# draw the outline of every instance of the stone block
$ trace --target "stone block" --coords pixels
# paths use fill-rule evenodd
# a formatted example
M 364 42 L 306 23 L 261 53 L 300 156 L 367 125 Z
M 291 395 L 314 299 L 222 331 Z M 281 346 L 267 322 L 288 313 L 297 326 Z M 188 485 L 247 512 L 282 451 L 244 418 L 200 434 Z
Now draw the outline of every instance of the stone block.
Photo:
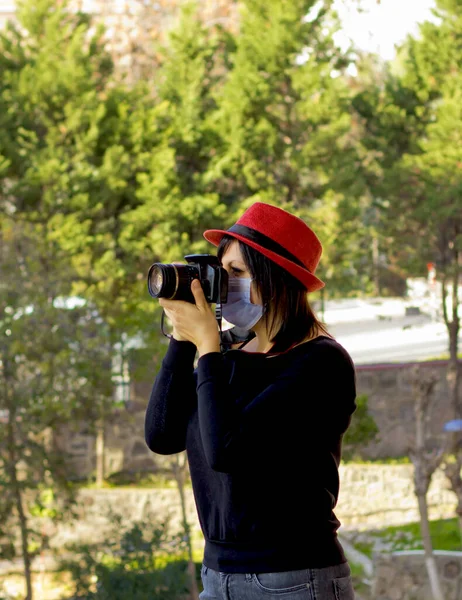
M 433 600 L 430 584 L 426 568 L 424 550 L 402 552 L 395 552 L 383 554 L 378 553 L 374 554 L 374 571 L 371 594 L 373 599 L 380 598 L 384 600 Z M 462 596 L 462 552 L 452 552 L 435 550 L 434 554 L 445 600 L 460 600 Z

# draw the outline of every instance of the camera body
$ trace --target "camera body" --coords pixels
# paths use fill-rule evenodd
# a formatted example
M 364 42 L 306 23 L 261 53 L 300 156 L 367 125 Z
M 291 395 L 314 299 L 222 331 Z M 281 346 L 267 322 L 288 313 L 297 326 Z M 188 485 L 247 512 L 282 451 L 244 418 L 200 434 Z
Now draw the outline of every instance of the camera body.
M 148 290 L 151 296 L 155 298 L 165 297 L 171 299 L 188 301 L 194 304 L 194 298 L 190 288 L 193 279 L 199 279 L 206 299 L 208 303 L 221 303 L 226 302 L 228 294 L 228 273 L 221 265 L 217 257 L 209 254 L 191 254 L 184 257 L 188 264 L 173 264 L 154 263 L 150 268 L 148 274 Z

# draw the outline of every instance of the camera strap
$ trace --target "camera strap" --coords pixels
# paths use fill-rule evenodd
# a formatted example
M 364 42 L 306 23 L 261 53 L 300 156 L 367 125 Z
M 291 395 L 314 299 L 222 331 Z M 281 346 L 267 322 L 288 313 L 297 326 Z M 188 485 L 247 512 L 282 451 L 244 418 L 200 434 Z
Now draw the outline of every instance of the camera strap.
M 219 330 L 220 342 L 220 352 L 222 352 L 226 351 L 227 347 L 226 346 L 223 342 L 222 331 L 222 307 L 221 300 L 219 300 L 215 306 L 215 316 L 218 326 Z
M 220 344 L 220 351 L 221 353 L 225 352 L 227 349 L 226 343 L 225 345 L 223 341 L 222 322 L 222 302 L 221 297 L 222 279 L 222 271 L 218 269 L 218 296 L 217 301 L 215 304 L 215 316 L 218 326 L 219 330 Z
M 161 329 L 161 333 L 166 337 L 170 339 L 172 338 L 172 334 L 169 333 L 165 331 L 165 326 L 164 328 L 165 320 L 165 312 L 166 311 L 162 310 L 161 319 L 161 325 L 160 323 Z

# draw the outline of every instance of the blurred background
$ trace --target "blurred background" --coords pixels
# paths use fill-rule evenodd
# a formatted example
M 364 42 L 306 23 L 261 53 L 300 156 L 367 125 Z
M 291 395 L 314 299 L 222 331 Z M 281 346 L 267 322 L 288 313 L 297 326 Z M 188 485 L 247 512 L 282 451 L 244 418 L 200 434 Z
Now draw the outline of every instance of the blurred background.
M 462 464 L 459 341 L 459 310 L 462 257 L 462 0 L 56 0 L 0 0 L 0 599 L 196 599 L 200 588 L 201 539 L 184 456 L 154 457 L 144 442 L 144 415 L 150 389 L 168 342 L 161 332 L 159 305 L 148 295 L 146 279 L 150 264 L 183 261 L 186 254 L 215 252 L 201 235 L 206 228 L 226 228 L 254 201 L 269 202 L 298 214 L 317 232 L 324 249 L 317 274 L 327 285 L 310 297 L 317 314 L 350 353 L 357 367 L 358 407 L 345 440 L 340 500 L 335 512 L 342 523 L 340 535 L 352 565 L 358 600 L 462 600 Z

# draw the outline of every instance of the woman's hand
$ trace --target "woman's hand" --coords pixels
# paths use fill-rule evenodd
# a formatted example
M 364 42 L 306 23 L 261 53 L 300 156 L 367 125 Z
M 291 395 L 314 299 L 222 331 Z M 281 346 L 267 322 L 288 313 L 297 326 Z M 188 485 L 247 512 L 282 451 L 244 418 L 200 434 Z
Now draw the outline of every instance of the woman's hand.
M 173 326 L 173 338 L 179 341 L 189 341 L 196 345 L 200 356 L 209 352 L 220 352 L 220 342 L 218 326 L 214 313 L 210 306 L 207 302 L 199 280 L 195 279 L 191 282 L 191 290 L 195 300 L 195 305 L 189 302 L 178 300 L 171 300 L 164 298 L 160 298 L 159 302 Z

